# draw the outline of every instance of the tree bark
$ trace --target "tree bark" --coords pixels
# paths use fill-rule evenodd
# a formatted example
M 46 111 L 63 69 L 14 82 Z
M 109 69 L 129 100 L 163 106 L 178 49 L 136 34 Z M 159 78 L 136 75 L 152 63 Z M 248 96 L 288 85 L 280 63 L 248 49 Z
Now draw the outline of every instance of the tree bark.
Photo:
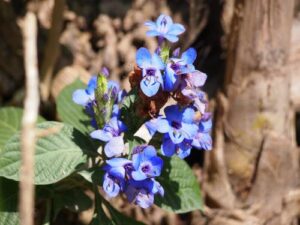
M 227 65 L 224 88 L 224 93 L 219 94 L 215 120 L 215 149 L 206 156 L 206 199 L 210 207 L 222 209 L 219 213 L 210 218 L 209 224 L 266 224 L 283 225 L 292 224 L 296 213 L 287 213 L 289 196 L 294 192 L 298 184 L 298 151 L 296 147 L 294 129 L 292 121 L 294 116 L 290 102 L 290 93 L 291 79 L 287 66 L 294 6 L 293 0 L 262 0 L 236 0 L 234 4 L 234 13 L 228 40 Z

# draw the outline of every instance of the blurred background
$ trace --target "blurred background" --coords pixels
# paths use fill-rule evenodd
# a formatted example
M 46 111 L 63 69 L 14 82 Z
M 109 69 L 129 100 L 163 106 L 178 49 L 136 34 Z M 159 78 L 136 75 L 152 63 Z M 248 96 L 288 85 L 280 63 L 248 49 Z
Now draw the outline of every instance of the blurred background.
M 27 10 L 34 10 L 38 19 L 38 53 L 41 99 L 40 114 L 49 120 L 58 120 L 55 105 L 55 100 L 62 89 L 78 78 L 86 82 L 104 66 L 110 70 L 111 79 L 120 81 L 125 90 L 130 90 L 127 74 L 134 68 L 136 50 L 144 45 L 153 51 L 156 47 L 156 38 L 145 37 L 146 27 L 142 24 L 147 20 L 154 20 L 162 13 L 169 15 L 178 23 L 184 24 L 186 31 L 172 49 L 181 46 L 183 50 L 189 47 L 196 48 L 198 55 L 195 67 L 208 74 L 208 80 L 204 88 L 210 99 L 210 109 L 214 116 L 214 149 L 208 153 L 194 150 L 192 154 L 186 159 L 193 169 L 203 190 L 205 208 L 203 212 L 198 211 L 180 215 L 169 214 L 156 207 L 144 211 L 116 199 L 114 203 L 120 210 L 131 216 L 148 224 L 194 224 L 225 225 L 254 224 L 295 225 L 300 224 L 299 155 L 300 133 L 300 55 L 300 23 L 299 16 L 300 0 L 270 0 L 266 1 L 254 0 L 113 0 L 44 0 L 36 1 L 0 0 L 0 106 L 22 106 L 24 98 L 24 79 L 22 23 Z M 67 211 L 61 213 L 57 218 L 56 224 L 87 224 L 90 217 L 89 211 L 76 215 Z

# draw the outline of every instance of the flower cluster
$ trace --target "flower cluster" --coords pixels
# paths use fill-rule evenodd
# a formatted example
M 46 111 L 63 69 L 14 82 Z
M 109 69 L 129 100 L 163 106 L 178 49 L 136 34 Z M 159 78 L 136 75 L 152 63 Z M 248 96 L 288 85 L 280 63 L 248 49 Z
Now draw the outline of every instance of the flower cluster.
M 149 28 L 147 36 L 158 37 L 158 46 L 154 54 L 144 47 L 137 49 L 135 69 L 128 75 L 132 90 L 136 93 L 136 103 L 130 106 L 133 114 L 128 121 L 123 113 L 124 101 L 127 97 L 125 92 L 121 90 L 118 84 L 112 81 L 106 81 L 109 74 L 107 69 L 103 69 L 99 75 L 91 78 L 86 89 L 76 90 L 73 94 L 73 102 L 83 106 L 92 119 L 92 123 L 95 129 L 90 135 L 93 138 L 101 141 L 105 162 L 103 166 L 105 173 L 103 180 L 103 188 L 108 197 L 114 197 L 122 193 L 126 195 L 128 200 L 146 209 L 154 203 L 154 194 L 164 195 L 164 190 L 160 183 L 154 179 L 161 175 L 163 168 L 163 159 L 159 157 L 156 148 L 146 143 L 133 146 L 131 150 L 125 147 L 134 137 L 134 133 L 138 130 L 132 130 L 136 125 L 135 117 L 143 118 L 142 123 L 138 127 L 142 126 L 144 122 L 150 134 L 160 133 L 162 137 L 159 153 L 167 157 L 177 156 L 183 158 L 188 156 L 192 148 L 208 150 L 212 149 L 212 140 L 210 134 L 212 125 L 211 116 L 207 111 L 207 102 L 205 93 L 201 89 L 207 78 L 206 74 L 196 70 L 194 64 L 197 54 L 195 49 L 190 48 L 180 54 L 180 49 L 174 50 L 170 58 L 170 48 L 167 41 L 172 43 L 178 41 L 178 36 L 186 30 L 181 24 L 174 23 L 168 15 L 160 15 L 155 22 L 149 21 L 144 24 Z M 171 99 L 175 100 L 175 104 L 166 103 Z M 164 106 L 164 113 L 160 112 Z

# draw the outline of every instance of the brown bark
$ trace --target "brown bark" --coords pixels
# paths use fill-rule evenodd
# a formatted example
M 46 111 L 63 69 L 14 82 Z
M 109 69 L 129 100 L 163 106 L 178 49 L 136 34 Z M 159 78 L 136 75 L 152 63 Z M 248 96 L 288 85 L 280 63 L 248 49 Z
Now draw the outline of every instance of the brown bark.
M 220 94 L 217 110 L 215 137 L 215 148 L 206 158 L 206 196 L 211 207 L 230 209 L 213 217 L 209 224 L 250 224 L 292 224 L 296 213 L 292 214 L 285 213 L 288 206 L 285 200 L 290 193 L 297 187 L 298 171 L 298 152 L 294 142 L 294 129 L 292 125 L 293 115 L 290 103 L 290 93 L 291 80 L 287 64 L 289 53 L 290 37 L 293 18 L 293 0 L 282 1 L 278 0 L 269 0 L 265 1 L 255 0 L 250 1 L 242 0 L 236 0 L 234 6 L 234 13 L 228 40 L 228 46 L 227 67 L 225 81 L 225 96 Z M 234 219 L 234 213 L 240 211 L 244 215 Z

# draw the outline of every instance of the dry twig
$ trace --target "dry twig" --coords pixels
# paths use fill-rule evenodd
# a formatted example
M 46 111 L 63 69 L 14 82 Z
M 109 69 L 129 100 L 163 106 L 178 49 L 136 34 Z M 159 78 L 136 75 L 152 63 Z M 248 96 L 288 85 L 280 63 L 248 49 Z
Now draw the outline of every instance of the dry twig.
M 22 120 L 21 145 L 21 153 L 22 161 L 20 173 L 20 198 L 19 202 L 20 218 L 20 225 L 33 225 L 34 205 L 34 160 L 35 140 L 36 136 L 35 125 L 37 120 L 39 105 L 39 93 L 38 84 L 39 84 L 37 64 L 37 22 L 35 14 L 29 10 L 25 17 L 23 30 L 24 58 L 26 81 L 26 93 L 24 105 L 24 112 Z

